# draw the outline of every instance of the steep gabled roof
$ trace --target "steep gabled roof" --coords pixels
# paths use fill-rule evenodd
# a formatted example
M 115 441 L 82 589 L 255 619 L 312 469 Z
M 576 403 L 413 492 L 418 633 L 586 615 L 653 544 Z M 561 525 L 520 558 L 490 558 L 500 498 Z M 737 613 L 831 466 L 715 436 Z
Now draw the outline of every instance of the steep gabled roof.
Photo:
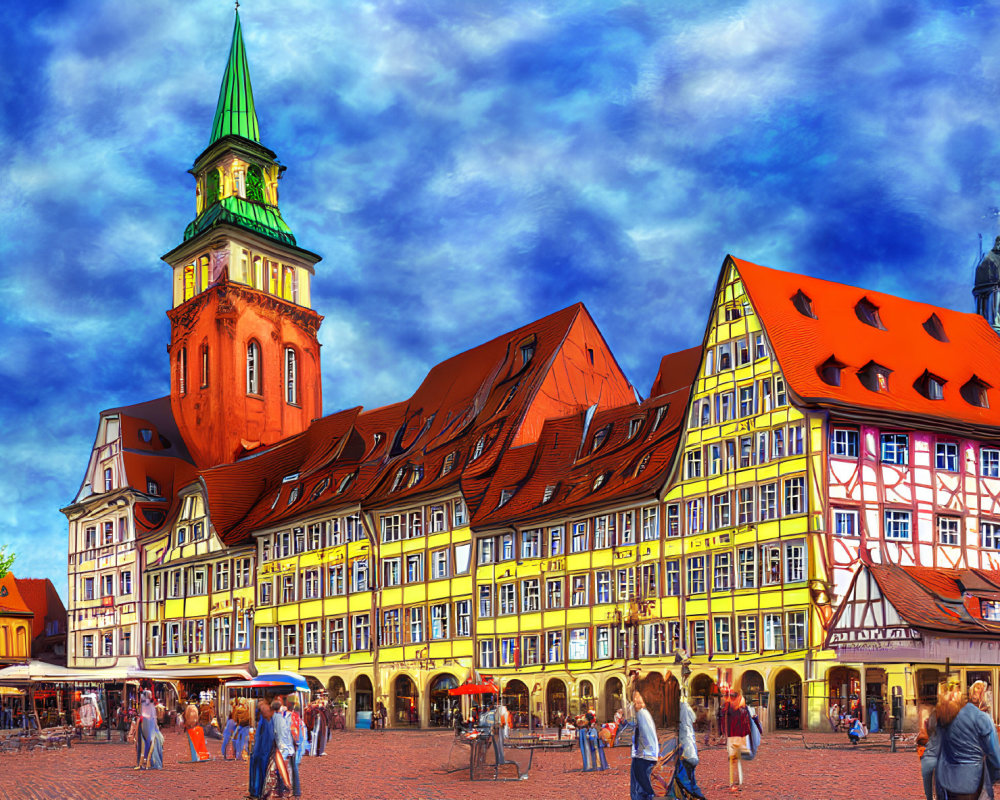
M 237 11 L 227 64 L 220 91 L 210 139 L 211 144 L 228 135 L 235 135 L 260 143 L 259 125 L 255 111 L 252 89 L 239 16 Z
M 8 572 L 0 581 L 0 614 L 5 614 L 34 617 L 34 612 L 27 605 L 18 587 L 16 579 L 12 572 Z
M 45 634 L 47 619 L 57 620 L 61 622 L 62 630 L 65 631 L 66 612 L 63 603 L 50 579 L 15 578 L 16 585 L 26 606 L 33 612 L 33 633 L 36 638 Z
M 485 478 L 463 475 L 462 490 L 468 496 L 482 495 L 482 501 L 473 516 L 472 525 L 476 529 L 551 519 L 564 515 L 645 498 L 653 499 L 662 486 L 680 439 L 690 390 L 699 363 L 690 350 L 663 357 L 659 384 L 677 387 L 668 392 L 644 401 L 606 410 L 590 410 L 546 422 L 538 443 L 505 450 L 495 472 Z
M 970 425 L 995 436 L 1000 425 L 1000 395 L 989 387 L 1000 387 L 1000 338 L 982 317 L 794 273 L 784 272 L 732 258 L 776 355 L 789 388 L 802 402 L 849 413 L 876 414 Z M 872 369 L 887 373 L 887 388 L 878 391 L 878 384 L 866 379 Z M 827 362 L 840 372 L 840 385 L 834 385 L 821 374 Z M 941 387 L 941 399 L 931 399 L 937 394 L 928 377 Z M 990 407 L 975 404 L 985 391 Z

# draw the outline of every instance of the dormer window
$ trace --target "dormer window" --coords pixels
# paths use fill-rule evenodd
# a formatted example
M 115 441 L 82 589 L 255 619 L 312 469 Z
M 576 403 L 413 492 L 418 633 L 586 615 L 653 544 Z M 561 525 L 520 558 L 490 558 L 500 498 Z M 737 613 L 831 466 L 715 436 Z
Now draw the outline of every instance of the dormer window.
M 423 466 L 418 466 L 413 468 L 410 477 L 408 484 L 409 487 L 413 487 L 422 479 L 423 475 Z
M 811 298 L 800 289 L 790 300 L 798 312 L 804 316 L 814 319 L 817 318 L 812 308 L 811 302 Z
M 669 403 L 656 408 L 654 422 L 652 428 L 655 432 L 663 419 L 669 407 Z
M 918 392 L 930 400 L 943 400 L 943 391 L 946 380 L 935 375 L 926 370 L 923 374 L 918 378 L 914 385 Z
M 480 436 L 475 445 L 472 455 L 472 460 L 478 459 L 482 454 L 485 448 L 485 435 Z
M 600 487 L 604 485 L 610 475 L 610 472 L 606 472 L 597 476 L 594 481 L 592 487 L 592 491 L 597 491 Z
M 635 470 L 635 476 L 638 476 L 647 466 L 649 462 L 651 457 L 651 453 L 646 453 L 641 459 L 638 464 Z
M 443 476 L 451 472 L 454 467 L 457 455 L 454 451 L 448 454 L 445 458 L 442 469 L 441 474 Z
M 732 322 L 742 318 L 742 309 L 740 305 L 734 304 L 730 304 L 725 307 L 724 318 L 726 322 Z
M 942 322 L 936 313 L 932 313 L 931 315 L 922 325 L 925 331 L 931 336 L 939 341 L 947 343 L 949 340 L 945 332 Z
M 892 370 L 880 365 L 872 360 L 858 371 L 857 375 L 861 383 L 870 391 L 883 393 L 888 392 L 888 380 Z
M 154 479 L 147 478 L 147 494 L 154 496 L 160 496 L 160 491 L 158 483 Z
M 643 418 L 638 417 L 630 420 L 628 432 L 628 439 L 634 438 L 639 432 L 642 426 Z
M 290 491 L 287 503 L 288 507 L 289 506 L 296 502 L 300 495 L 301 485 L 297 485 Z
M 372 452 L 378 449 L 380 445 L 384 440 L 385 436 L 384 433 L 378 432 L 373 435 L 373 443 Z
M 880 318 L 878 307 L 865 297 L 858 302 L 855 307 L 855 311 L 857 316 L 860 321 L 875 328 L 882 330 L 886 330 Z
M 983 408 L 989 408 L 988 390 L 992 386 L 974 375 L 972 378 L 961 387 L 960 393 L 965 401 L 971 405 Z
M 514 495 L 514 489 L 503 489 L 501 492 L 500 499 L 498 505 L 498 507 L 505 505 Z
M 337 494 L 343 493 L 353 480 L 357 473 L 353 472 L 345 476 L 341 481 L 339 485 L 337 490 Z
M 557 488 L 557 484 L 548 484 L 545 489 L 542 500 L 542 504 L 550 502 L 550 501 L 554 495 Z
M 315 487 L 310 497 L 310 501 L 314 501 L 322 495 L 330 485 L 331 481 L 330 477 L 326 477 Z
M 817 371 L 820 377 L 827 385 L 840 387 L 841 383 L 841 371 L 846 365 L 835 358 L 835 356 L 832 356 L 817 367 Z
M 390 491 L 393 492 L 397 490 L 402 483 L 406 471 L 406 467 L 400 467 L 397 471 Z
M 597 431 L 594 436 L 592 447 L 592 452 L 595 452 L 601 448 L 607 440 L 613 425 L 608 424 Z
M 531 343 L 524 344 L 520 347 L 520 351 L 522 366 L 526 366 L 531 360 L 535 352 L 535 342 L 529 342 Z

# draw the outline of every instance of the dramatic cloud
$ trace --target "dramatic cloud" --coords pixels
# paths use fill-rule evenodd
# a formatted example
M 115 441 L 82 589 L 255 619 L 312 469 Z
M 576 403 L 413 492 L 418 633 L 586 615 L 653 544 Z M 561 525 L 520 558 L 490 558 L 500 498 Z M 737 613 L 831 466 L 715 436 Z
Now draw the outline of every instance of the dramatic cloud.
M 585 302 L 639 391 L 647 392 L 662 354 L 700 342 L 712 290 L 725 253 L 969 311 L 978 233 L 991 244 L 1000 200 L 1000 122 L 992 107 L 1000 83 L 999 14 L 993 5 L 889 2 L 533 2 L 325 3 L 318 0 L 254 0 L 241 10 L 263 140 L 288 165 L 280 205 L 300 244 L 323 255 L 313 290 L 314 305 L 326 318 L 322 331 L 326 411 L 359 404 L 372 407 L 407 397 L 436 361 L 580 299 Z M 18 550 L 17 574 L 50 576 L 65 594 L 66 522 L 57 509 L 72 500 L 82 476 L 100 410 L 166 393 L 169 275 L 158 257 L 177 244 L 194 213 L 193 179 L 184 172 L 206 144 L 231 33 L 232 13 L 219 1 L 66 0 L 59 3 L 5 4 L 0 17 L 10 35 L 0 53 L 0 284 L 3 396 L 0 538 Z

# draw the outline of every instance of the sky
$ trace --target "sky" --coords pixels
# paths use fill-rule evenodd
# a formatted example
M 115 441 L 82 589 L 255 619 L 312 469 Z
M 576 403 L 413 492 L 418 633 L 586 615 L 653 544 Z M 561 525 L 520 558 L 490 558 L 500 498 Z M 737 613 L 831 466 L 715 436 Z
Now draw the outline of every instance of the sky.
M 718 272 L 726 255 L 972 312 L 971 285 L 981 234 L 987 250 L 998 232 L 1000 142 L 1000 7 L 995 3 L 858 1 L 637 2 L 246 0 L 239 6 L 262 140 L 288 168 L 281 185 L 281 211 L 301 246 L 323 255 L 312 287 L 314 307 L 322 314 L 324 412 L 408 398 L 434 363 L 576 301 L 584 302 L 632 383 L 646 396 L 663 354 L 700 343 Z M 167 395 L 170 275 L 160 256 L 178 244 L 195 211 L 194 179 L 186 172 L 207 144 L 232 32 L 233 5 L 223 0 L 36 0 L 0 3 L 0 26 L 9 33 L 0 52 L 0 380 L 0 542 L 16 550 L 15 575 L 50 578 L 66 598 L 67 522 L 61 512 L 80 487 L 101 410 Z

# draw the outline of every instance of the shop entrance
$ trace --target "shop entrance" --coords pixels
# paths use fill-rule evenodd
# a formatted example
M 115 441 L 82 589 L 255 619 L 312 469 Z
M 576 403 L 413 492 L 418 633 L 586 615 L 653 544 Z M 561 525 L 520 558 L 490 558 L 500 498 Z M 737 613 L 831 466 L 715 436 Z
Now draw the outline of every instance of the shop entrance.
M 458 683 L 457 679 L 449 674 L 443 674 L 435 677 L 430 684 L 429 689 L 430 708 L 429 713 L 429 724 L 433 727 L 450 727 L 454 708 L 459 707 L 459 697 L 449 695 L 448 690 L 457 687 Z
M 567 696 L 566 687 L 563 681 L 559 679 L 551 679 L 546 686 L 546 717 L 549 721 L 550 725 L 555 726 L 560 724 L 561 719 L 564 723 L 567 713 Z
M 373 708 L 373 690 L 371 681 L 367 675 L 360 675 L 356 680 L 354 685 L 355 707 L 355 727 L 365 729 L 370 728 Z
M 888 684 L 886 672 L 881 668 L 867 668 L 865 676 L 866 702 L 866 721 L 871 733 L 887 730 L 890 711 L 888 699 Z
M 616 712 L 623 709 L 623 691 L 621 681 L 617 678 L 610 678 L 605 682 L 604 693 L 604 713 L 605 719 L 609 721 L 613 720 Z
M 802 689 L 801 678 L 792 670 L 786 669 L 779 672 L 775 679 L 775 720 L 777 729 L 799 729 L 801 725 L 801 711 Z
M 507 682 L 502 693 L 502 699 L 511 716 L 513 727 L 528 727 L 529 697 L 527 686 L 520 680 L 515 679 Z
M 679 683 L 674 675 L 670 674 L 667 678 L 665 688 L 665 723 L 667 727 L 673 727 L 677 726 L 679 722 L 680 702 L 680 687 Z
M 413 680 L 405 675 L 398 675 L 394 682 L 393 705 L 393 714 L 392 719 L 394 727 L 410 727 L 419 726 L 419 717 L 418 708 L 419 696 L 417 688 Z

